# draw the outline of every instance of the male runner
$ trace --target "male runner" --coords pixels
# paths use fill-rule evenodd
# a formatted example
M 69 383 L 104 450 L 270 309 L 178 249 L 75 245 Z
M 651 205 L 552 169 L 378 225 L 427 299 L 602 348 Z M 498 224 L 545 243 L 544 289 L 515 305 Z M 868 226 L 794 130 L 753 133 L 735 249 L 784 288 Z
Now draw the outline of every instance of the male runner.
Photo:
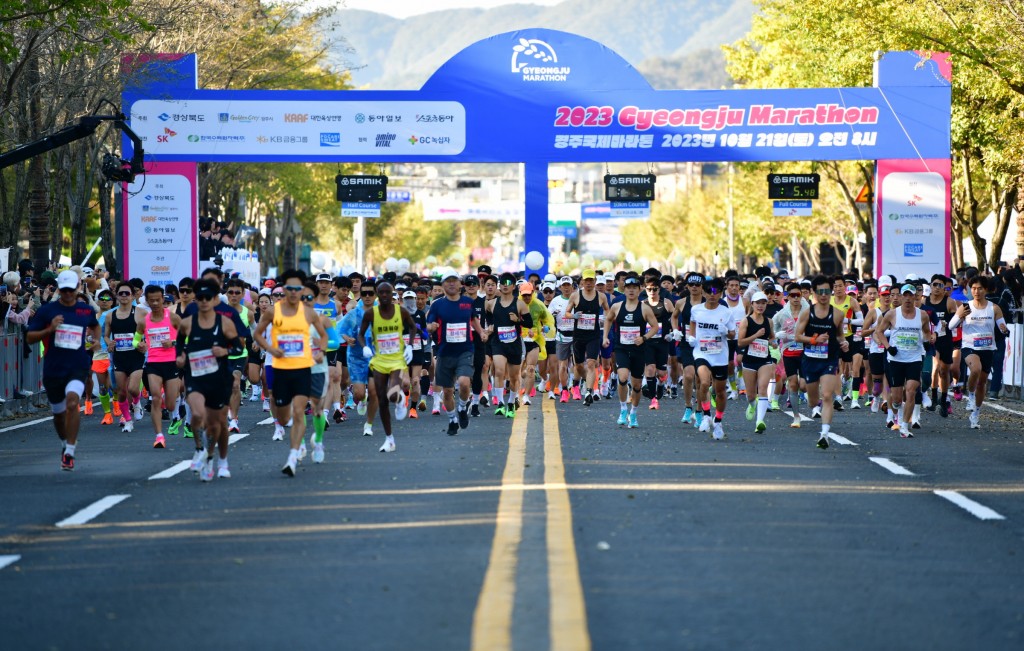
M 967 407 L 971 429 L 980 429 L 980 411 L 987 393 L 988 376 L 992 368 L 996 348 L 995 331 L 997 326 L 1004 335 L 1009 334 L 1001 308 L 988 300 L 986 296 L 991 289 L 991 278 L 979 275 L 969 280 L 969 287 L 972 299 L 959 307 L 949 326 L 953 329 L 963 323 L 962 355 L 969 370 L 967 386 Z
M 916 392 L 920 385 L 924 342 L 932 337 L 928 313 L 916 307 L 916 287 L 911 284 L 904 284 L 901 288 L 900 307 L 885 314 L 873 331 L 873 337 L 888 354 L 890 397 L 890 408 L 897 415 L 898 425 L 894 426 L 903 438 L 913 437 L 910 427 Z M 905 401 L 902 418 L 900 416 L 900 405 Z
M 838 388 L 838 366 L 840 351 L 848 350 L 849 345 L 842 333 L 842 325 L 846 315 L 830 303 L 833 285 L 826 276 L 818 275 L 810 282 L 814 295 L 814 304 L 808 309 L 801 313 L 796 329 L 796 341 L 804 345 L 801 373 L 806 385 L 809 405 L 817 405 L 820 397 L 822 428 L 817 447 L 827 449 L 830 428 L 834 409 L 833 398 Z M 799 405 L 793 405 L 794 418 L 799 418 Z
M 485 308 L 491 323 L 487 331 L 488 339 L 492 341 L 492 356 L 494 367 L 494 381 L 493 390 L 498 402 L 494 412 L 496 416 L 514 418 L 521 376 L 520 367 L 522 362 L 523 344 L 520 329 L 521 324 L 530 327 L 534 324 L 528 306 L 514 295 L 515 275 L 506 271 L 499 278 L 499 295 L 488 302 Z M 507 379 L 509 384 L 509 401 L 505 403 L 505 385 Z
M 624 300 L 614 303 L 606 312 L 603 327 L 603 346 L 608 347 L 612 325 L 616 325 L 616 339 L 613 347 L 618 378 L 618 395 L 620 403 L 620 412 L 617 424 L 638 429 L 638 417 L 636 412 L 642 389 L 641 385 L 648 357 L 644 350 L 645 343 L 660 333 L 661 324 L 647 301 L 639 302 L 640 280 L 631 276 L 624 280 Z M 628 396 L 628 388 L 632 388 L 632 398 Z
M 706 298 L 705 303 L 691 307 L 687 341 L 693 350 L 698 386 L 698 398 L 702 413 L 697 417 L 699 431 L 708 433 L 712 428 L 710 391 L 714 383 L 716 412 L 714 422 L 713 439 L 718 440 L 725 438 L 722 421 L 726 404 L 726 383 L 729 373 L 728 361 L 730 357 L 728 342 L 735 338 L 737 328 L 734 311 L 729 309 L 720 299 L 726 284 L 719 278 L 715 278 L 706 282 L 703 288 Z M 681 339 L 681 333 L 677 333 L 674 338 Z
M 572 391 L 573 399 L 581 400 L 579 385 L 582 379 L 585 387 L 584 404 L 589 407 L 593 402 L 592 388 L 594 384 L 598 357 L 600 353 L 601 339 L 598 334 L 597 323 L 599 314 L 608 312 L 609 306 L 605 294 L 595 291 L 596 272 L 592 269 L 586 269 L 582 271 L 581 288 L 572 294 L 564 314 L 568 318 L 575 319 L 575 327 L 573 333 L 573 355 L 576 367 Z
M 672 322 L 673 330 L 680 331 L 689 328 L 692 307 L 704 303 L 703 290 L 705 278 L 702 274 L 691 272 L 686 274 L 685 281 L 688 294 L 677 301 L 673 309 Z M 679 362 L 682 368 L 682 379 L 685 410 L 681 422 L 686 423 L 693 423 L 696 417 L 693 407 L 693 398 L 696 373 L 692 345 L 677 340 L 677 351 Z

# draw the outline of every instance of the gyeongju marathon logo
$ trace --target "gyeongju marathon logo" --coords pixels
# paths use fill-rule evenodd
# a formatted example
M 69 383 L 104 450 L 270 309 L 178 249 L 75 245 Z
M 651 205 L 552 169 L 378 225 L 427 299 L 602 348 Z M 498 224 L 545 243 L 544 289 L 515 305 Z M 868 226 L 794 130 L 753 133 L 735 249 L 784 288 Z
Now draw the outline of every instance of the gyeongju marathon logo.
M 511 72 L 515 74 L 522 74 L 522 81 L 549 81 L 562 82 L 566 80 L 571 71 L 569 66 L 549 65 L 558 63 L 558 56 L 552 46 L 541 40 L 520 38 L 518 44 L 514 45 L 511 60 Z

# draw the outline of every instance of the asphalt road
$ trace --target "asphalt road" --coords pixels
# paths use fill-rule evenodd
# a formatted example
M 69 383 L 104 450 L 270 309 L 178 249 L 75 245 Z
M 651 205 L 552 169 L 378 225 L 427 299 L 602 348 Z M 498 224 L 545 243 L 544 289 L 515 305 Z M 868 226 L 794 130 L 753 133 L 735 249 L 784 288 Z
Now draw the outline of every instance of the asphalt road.
M 659 412 L 642 408 L 639 430 L 616 427 L 617 402 L 559 405 L 538 399 L 511 421 L 485 413 L 455 438 L 444 435 L 445 419 L 428 415 L 396 425 L 397 453 L 381 454 L 382 433 L 363 438 L 359 417 L 328 429 L 326 463 L 303 462 L 295 479 L 279 473 L 287 453 L 256 404 L 242 408 L 242 435 L 231 447 L 232 478 L 203 484 L 187 469 L 170 476 L 169 468 L 191 457 L 192 442 L 170 437 L 167 450 L 152 450 L 148 419 L 127 435 L 88 417 L 79 442 L 75 473 L 59 471 L 59 444 L 49 421 L 0 425 L 0 638 L 4 649 L 178 649 L 203 644 L 220 648 L 497 649 L 1022 649 L 1024 638 L 1024 404 L 999 402 L 1016 413 L 985 407 L 982 431 L 970 431 L 962 411 L 948 420 L 926 411 L 923 429 L 911 440 L 883 429 L 881 415 L 849 410 L 837 414 L 832 430 L 841 437 L 826 452 L 816 448 L 817 422 L 792 431 L 785 414 L 770 414 L 767 434 L 755 435 L 737 403 L 729 402 L 722 443 L 679 423 L 682 402 L 665 399 Z M 55 525 L 102 500 L 114 504 L 81 525 Z

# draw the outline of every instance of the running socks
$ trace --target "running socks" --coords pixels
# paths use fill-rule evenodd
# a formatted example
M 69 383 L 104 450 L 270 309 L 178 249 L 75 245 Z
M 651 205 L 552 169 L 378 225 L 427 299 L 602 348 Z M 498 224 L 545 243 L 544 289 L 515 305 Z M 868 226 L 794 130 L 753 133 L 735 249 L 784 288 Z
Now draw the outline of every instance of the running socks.
M 326 418 L 323 414 L 319 413 L 314 418 L 314 442 L 318 444 L 322 442 L 327 423 Z
M 769 406 L 769 398 L 760 396 L 759 395 L 757 403 L 757 422 L 762 422 L 767 414 Z
M 101 390 L 100 396 L 99 397 L 105 414 L 111 412 L 111 396 Z

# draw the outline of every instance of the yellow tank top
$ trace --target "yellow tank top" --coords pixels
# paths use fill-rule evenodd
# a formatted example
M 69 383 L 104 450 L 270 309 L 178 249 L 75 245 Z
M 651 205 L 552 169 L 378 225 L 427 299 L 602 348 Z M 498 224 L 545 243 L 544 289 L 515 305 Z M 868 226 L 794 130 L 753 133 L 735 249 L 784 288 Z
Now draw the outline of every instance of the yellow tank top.
M 282 350 L 285 354 L 279 358 L 275 356 L 272 360 L 272 367 L 276 369 L 289 370 L 311 368 L 313 364 L 309 325 L 304 312 L 304 308 L 300 305 L 294 315 L 286 316 L 281 313 L 280 308 L 275 309 L 271 335 L 273 346 Z
M 850 321 L 850 307 L 851 303 L 850 296 L 846 295 L 843 303 L 837 303 L 834 296 L 830 301 L 831 305 L 842 312 L 844 320 L 843 325 L 844 337 L 850 337 L 853 333 Z
M 389 319 L 384 319 L 381 314 L 379 306 L 374 305 L 373 335 L 376 361 L 388 364 L 395 363 L 404 367 L 404 341 L 402 335 L 402 325 L 401 312 L 398 305 L 394 305 L 394 315 Z

